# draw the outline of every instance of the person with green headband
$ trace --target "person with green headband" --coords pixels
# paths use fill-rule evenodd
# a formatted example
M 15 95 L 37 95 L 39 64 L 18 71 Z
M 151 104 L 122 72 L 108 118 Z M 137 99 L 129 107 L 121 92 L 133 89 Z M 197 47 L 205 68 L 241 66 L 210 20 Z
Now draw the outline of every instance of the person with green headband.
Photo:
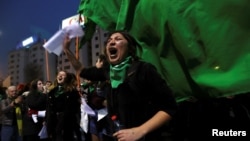
M 139 46 L 133 37 L 125 31 L 114 31 L 108 36 L 104 53 L 106 56 L 110 65 L 108 69 L 101 68 L 99 69 L 95 67 L 86 68 L 76 59 L 74 55 L 69 49 L 71 41 L 68 37 L 65 38 L 63 44 L 63 49 L 69 60 L 76 71 L 82 78 L 95 81 L 103 81 L 108 80 L 110 81 L 111 89 L 107 96 L 108 117 L 110 118 L 110 127 L 113 127 L 111 132 L 113 137 L 114 138 L 109 140 L 128 141 L 162 141 L 163 139 L 162 134 L 164 131 L 163 125 L 170 122 L 177 110 L 177 104 L 171 90 L 165 81 L 160 75 L 152 64 L 140 60 L 140 58 L 136 56 L 136 52 Z M 119 126 L 119 130 L 116 130 L 115 126 Z

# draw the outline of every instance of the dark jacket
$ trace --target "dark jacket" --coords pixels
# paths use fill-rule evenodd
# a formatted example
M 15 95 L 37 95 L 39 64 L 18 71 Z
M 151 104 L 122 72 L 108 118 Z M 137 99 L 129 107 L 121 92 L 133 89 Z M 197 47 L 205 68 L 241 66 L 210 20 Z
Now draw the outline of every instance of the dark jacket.
M 52 139 L 59 141 L 61 137 L 64 141 L 70 141 L 74 140 L 74 134 L 79 134 L 80 130 L 80 96 L 77 90 L 75 90 L 68 92 L 64 92 L 60 95 L 57 97 L 55 97 L 55 93 L 58 91 L 58 87 L 53 88 L 48 94 L 48 101 L 46 112 L 46 117 L 47 129 L 49 136 L 52 136 Z
M 2 125 L 16 125 L 15 109 L 15 107 L 10 106 L 10 105 L 13 100 L 9 98 L 1 100 L 1 109 L 2 115 L 1 113 L 2 119 Z
M 38 121 L 36 124 L 33 120 L 31 116 L 32 115 L 27 112 L 31 109 L 35 111 L 41 111 L 46 110 L 46 106 L 47 98 L 46 94 L 41 93 L 37 92 L 30 92 L 26 98 L 25 97 L 24 104 L 25 110 L 23 113 L 23 135 L 31 135 L 38 134 L 40 131 L 42 127 L 44 120 L 44 118 L 42 117 L 37 117 Z
M 108 106 L 109 116 L 116 115 L 118 118 L 123 128 L 128 128 L 135 127 L 140 125 L 151 118 L 157 112 L 161 110 L 166 112 L 171 116 L 173 116 L 177 109 L 177 105 L 174 97 L 171 90 L 167 85 L 165 81 L 161 77 L 154 66 L 145 62 L 139 61 L 133 63 L 127 72 L 127 75 L 123 83 L 116 88 L 111 90 L 111 93 L 109 93 L 107 98 Z M 91 68 L 89 69 L 85 69 L 81 72 L 80 76 L 89 80 L 96 80 L 100 79 L 104 79 L 107 74 L 104 69 Z M 148 141 L 160 140 L 161 129 L 157 130 L 148 134 L 144 139 Z

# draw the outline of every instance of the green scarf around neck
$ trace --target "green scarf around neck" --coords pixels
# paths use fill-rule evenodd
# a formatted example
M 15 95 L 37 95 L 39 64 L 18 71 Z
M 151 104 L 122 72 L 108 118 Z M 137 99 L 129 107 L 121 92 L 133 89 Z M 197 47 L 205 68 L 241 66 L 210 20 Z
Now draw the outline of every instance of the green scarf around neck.
M 58 89 L 55 94 L 55 97 L 57 97 L 63 93 L 64 91 L 62 86 L 58 86 Z
M 112 88 L 117 88 L 119 84 L 120 85 L 124 80 L 126 75 L 127 68 L 129 68 L 131 64 L 132 57 L 130 56 L 128 56 L 124 61 L 117 65 L 110 65 L 110 79 Z

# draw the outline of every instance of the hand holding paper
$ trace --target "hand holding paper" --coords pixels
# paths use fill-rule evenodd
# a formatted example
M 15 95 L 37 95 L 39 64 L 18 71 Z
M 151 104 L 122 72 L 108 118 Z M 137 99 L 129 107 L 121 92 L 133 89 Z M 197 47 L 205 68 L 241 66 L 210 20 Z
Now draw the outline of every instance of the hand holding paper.
M 82 28 L 79 23 L 74 23 L 56 32 L 43 46 L 49 53 L 54 53 L 59 56 L 62 52 L 62 47 L 63 41 L 67 34 L 68 35 L 70 39 L 76 37 L 80 37 L 84 35 Z

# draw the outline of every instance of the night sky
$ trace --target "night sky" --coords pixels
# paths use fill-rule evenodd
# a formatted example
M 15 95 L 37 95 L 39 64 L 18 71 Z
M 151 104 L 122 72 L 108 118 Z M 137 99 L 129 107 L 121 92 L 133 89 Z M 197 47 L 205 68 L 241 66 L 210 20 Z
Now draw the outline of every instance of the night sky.
M 41 34 L 43 38 L 48 39 L 61 27 L 62 20 L 77 14 L 78 7 L 81 0 L 0 0 L 0 78 L 6 77 L 7 73 L 7 56 L 8 52 L 14 49 L 18 43 L 33 35 Z

